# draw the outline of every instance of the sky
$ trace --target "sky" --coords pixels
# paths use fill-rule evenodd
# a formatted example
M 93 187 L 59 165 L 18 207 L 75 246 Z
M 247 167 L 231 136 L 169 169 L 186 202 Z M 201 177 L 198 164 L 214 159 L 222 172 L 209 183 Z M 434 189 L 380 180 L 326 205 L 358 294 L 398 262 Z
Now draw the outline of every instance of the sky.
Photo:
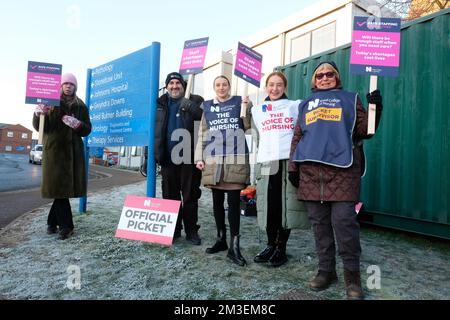
M 27 66 L 28 61 L 34 61 L 63 64 L 63 73 L 70 72 L 75 74 L 78 80 L 78 96 L 84 100 L 87 69 L 99 66 L 157 42 L 161 43 L 160 80 L 165 78 L 166 74 L 179 68 L 184 41 L 198 38 L 209 37 L 207 56 L 237 48 L 237 42 L 250 37 L 265 28 L 313 4 L 314 0 L 279 0 L 275 1 L 259 0 L 231 0 L 220 2 L 209 0 L 172 1 L 136 0 L 121 1 L 101 0 L 57 1 L 43 0 L 37 1 L 24 0 L 20 1 L 2 1 L 0 8 L 0 62 L 1 66 L 0 93 L 3 101 L 0 105 L 0 123 L 20 124 L 32 130 L 31 119 L 35 106 L 24 104 Z

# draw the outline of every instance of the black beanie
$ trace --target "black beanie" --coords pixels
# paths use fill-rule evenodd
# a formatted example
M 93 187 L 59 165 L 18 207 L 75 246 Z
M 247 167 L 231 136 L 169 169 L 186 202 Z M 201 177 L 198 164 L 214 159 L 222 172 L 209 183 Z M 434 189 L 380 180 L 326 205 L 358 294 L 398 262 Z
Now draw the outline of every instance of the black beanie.
M 176 79 L 180 81 L 184 89 L 186 89 L 186 81 L 185 83 L 184 79 L 180 73 L 176 72 L 172 72 L 167 75 L 165 82 L 165 84 L 166 88 L 168 84 L 171 80 Z
M 340 74 L 339 70 L 337 66 L 334 61 L 330 61 L 332 60 L 328 61 L 323 61 L 318 64 L 314 70 L 313 73 L 313 75 L 315 71 L 322 65 L 326 63 L 327 64 L 329 64 L 334 67 L 339 74 Z

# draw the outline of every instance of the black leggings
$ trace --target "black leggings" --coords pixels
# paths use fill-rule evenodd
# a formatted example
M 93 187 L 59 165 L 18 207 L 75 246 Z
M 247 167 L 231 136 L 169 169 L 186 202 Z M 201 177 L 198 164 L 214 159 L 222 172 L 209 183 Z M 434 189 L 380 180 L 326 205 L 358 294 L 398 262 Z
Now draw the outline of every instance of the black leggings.
M 231 236 L 239 235 L 240 225 L 240 190 L 224 190 L 212 189 L 213 201 L 213 208 L 214 214 L 217 230 L 226 230 L 225 221 L 224 199 L 225 193 L 227 193 L 228 211 L 228 219 L 230 228 L 230 232 Z
M 269 177 L 269 182 L 267 196 L 267 224 L 266 229 L 268 240 L 268 246 L 274 246 L 278 243 L 279 244 L 285 244 L 288 240 L 290 233 L 290 229 L 284 229 L 282 225 L 282 205 L 283 197 L 282 193 L 283 189 L 283 178 L 282 174 L 283 168 L 283 161 L 278 161 L 278 168 L 277 172 Z

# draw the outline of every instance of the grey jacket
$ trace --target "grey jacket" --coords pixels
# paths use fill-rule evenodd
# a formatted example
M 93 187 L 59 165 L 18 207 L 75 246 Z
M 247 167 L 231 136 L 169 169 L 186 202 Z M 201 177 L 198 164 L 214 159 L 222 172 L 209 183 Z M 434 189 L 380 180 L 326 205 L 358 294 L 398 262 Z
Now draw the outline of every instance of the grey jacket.
M 306 209 L 302 201 L 297 201 L 297 190 L 288 180 L 288 160 L 284 160 L 282 168 L 282 196 L 283 194 L 282 207 L 280 210 L 282 214 L 282 227 L 285 229 L 293 229 L 297 228 L 302 229 L 308 229 L 310 226 Z M 267 225 L 267 204 L 270 167 L 270 163 L 259 164 L 255 166 L 257 205 L 257 214 L 258 224 L 260 228 L 265 230 Z M 279 161 L 275 161 L 274 164 L 277 165 Z

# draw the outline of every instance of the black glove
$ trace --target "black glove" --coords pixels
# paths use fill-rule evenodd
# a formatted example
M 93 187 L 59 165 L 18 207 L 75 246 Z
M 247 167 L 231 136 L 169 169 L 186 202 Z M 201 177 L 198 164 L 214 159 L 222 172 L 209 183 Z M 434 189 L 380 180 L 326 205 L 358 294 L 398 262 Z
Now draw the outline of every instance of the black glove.
M 181 109 L 183 112 L 187 112 L 191 113 L 193 111 L 194 107 L 194 103 L 192 103 L 192 102 L 188 100 L 188 101 L 184 103 L 181 107 Z
M 288 178 L 292 185 L 296 188 L 300 187 L 299 186 L 299 176 L 298 172 L 288 172 Z
M 370 93 L 369 93 L 366 95 L 367 101 L 369 104 L 373 104 L 377 105 L 377 106 L 382 104 L 382 97 L 379 90 L 378 89 L 374 91 Z

